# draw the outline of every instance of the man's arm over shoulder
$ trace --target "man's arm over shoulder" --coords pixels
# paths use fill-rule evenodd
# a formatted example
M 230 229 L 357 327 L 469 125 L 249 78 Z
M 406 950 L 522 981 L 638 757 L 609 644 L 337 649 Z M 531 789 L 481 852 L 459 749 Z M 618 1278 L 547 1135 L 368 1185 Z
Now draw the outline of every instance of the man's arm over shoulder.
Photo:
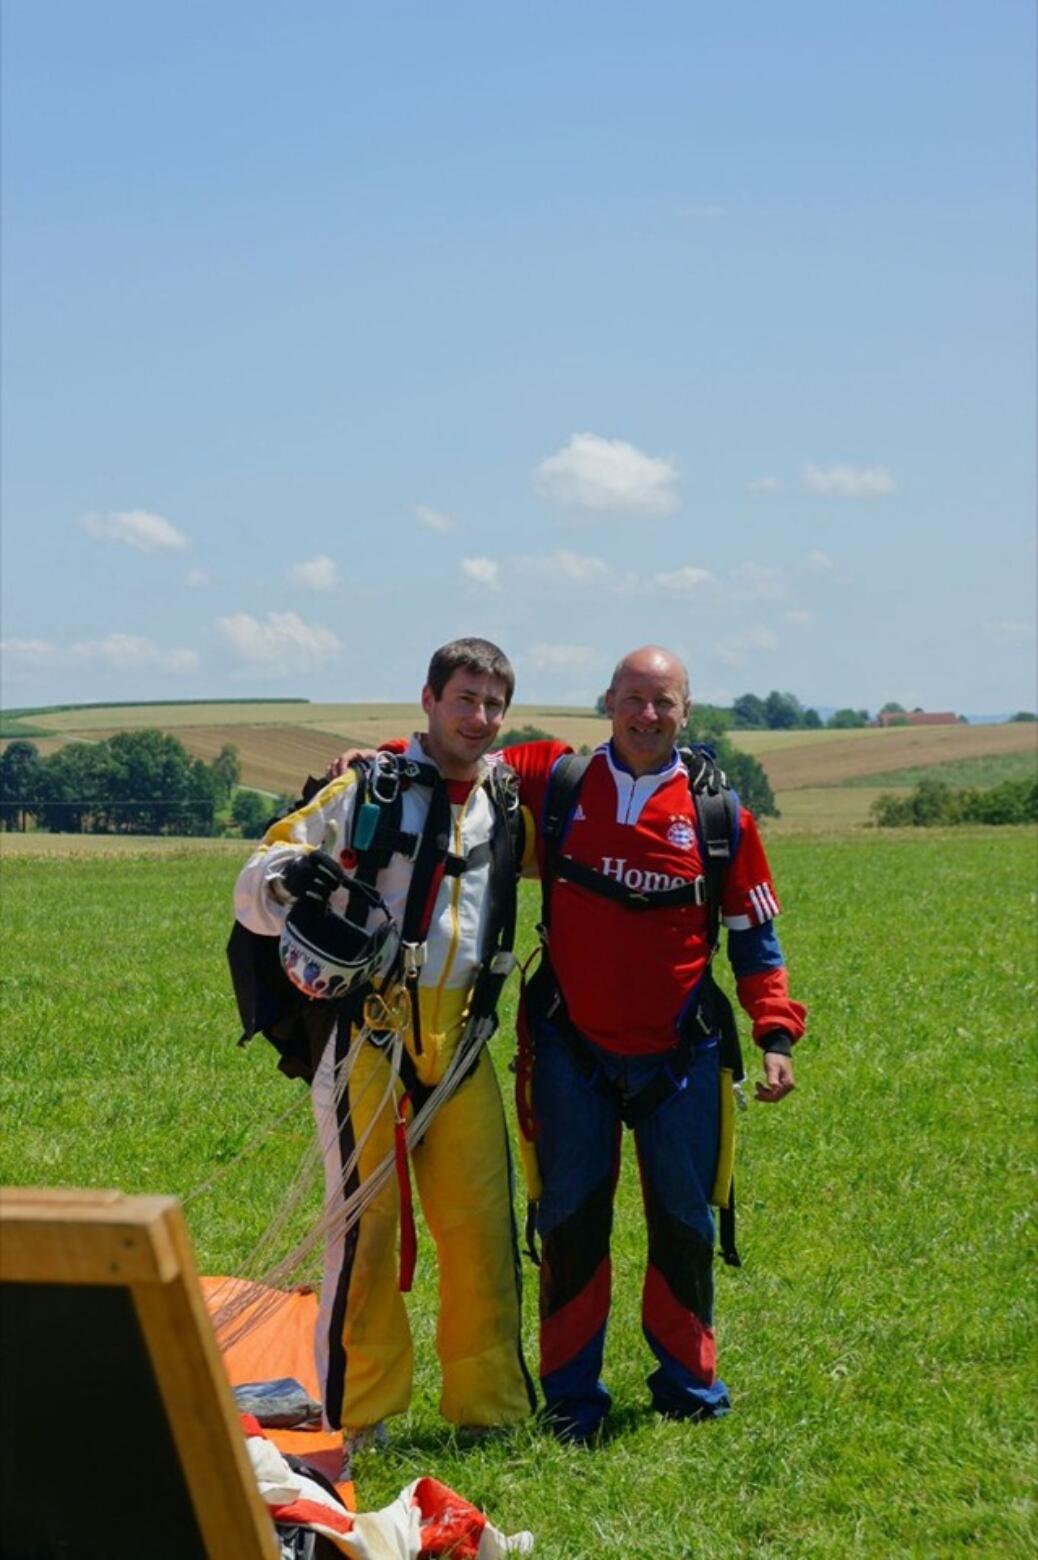
M 524 815 L 525 845 L 522 870 L 525 876 L 536 876 L 539 868 L 539 856 L 535 848 L 538 842 L 548 783 L 552 769 L 560 757 L 573 751 L 571 747 L 553 739 L 542 739 L 508 747 L 499 751 L 495 756 L 503 763 L 514 770 L 519 779 L 519 794 Z
M 335 857 L 348 839 L 355 795 L 356 775 L 352 770 L 328 783 L 304 805 L 272 825 L 239 874 L 234 897 L 236 919 L 248 929 L 260 935 L 279 936 L 293 896 L 284 891 L 283 870 L 290 862 L 309 851 L 325 849 Z

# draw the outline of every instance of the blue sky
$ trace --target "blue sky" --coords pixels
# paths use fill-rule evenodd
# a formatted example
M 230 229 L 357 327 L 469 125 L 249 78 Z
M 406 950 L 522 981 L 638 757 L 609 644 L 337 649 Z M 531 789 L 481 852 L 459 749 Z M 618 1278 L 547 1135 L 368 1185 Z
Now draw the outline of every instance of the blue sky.
M 877 707 L 886 700 L 977 713 L 1035 708 L 1035 16 L 1030 0 L 822 0 L 522 5 L 177 0 L 177 4 L 4 0 L 3 697 L 8 706 L 108 699 L 298 695 L 340 700 L 414 698 L 431 648 L 458 633 L 488 634 L 514 658 L 521 701 L 589 702 L 624 649 L 652 639 L 682 650 L 703 700 L 780 687 L 812 703 Z

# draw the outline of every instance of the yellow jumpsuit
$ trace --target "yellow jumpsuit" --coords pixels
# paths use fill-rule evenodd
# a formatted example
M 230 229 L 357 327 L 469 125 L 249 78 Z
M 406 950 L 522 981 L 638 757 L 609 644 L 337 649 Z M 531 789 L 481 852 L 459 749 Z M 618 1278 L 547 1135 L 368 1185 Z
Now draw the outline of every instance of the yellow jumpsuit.
M 530 1413 L 535 1395 L 521 1353 L 519 1255 L 513 1216 L 511 1170 L 502 1101 L 490 1057 L 484 1050 L 473 1073 L 436 1113 L 411 1158 L 419 1199 L 437 1250 L 440 1282 L 437 1348 L 442 1374 L 441 1413 L 456 1425 L 491 1426 L 516 1422 Z M 351 1039 L 344 1024 L 328 1041 L 311 1090 L 325 1167 L 327 1240 L 316 1348 L 326 1421 L 331 1427 L 362 1428 L 408 1408 L 414 1358 L 406 1309 L 398 1281 L 399 1186 L 392 1175 L 345 1236 L 335 1209 L 393 1150 L 398 1080 L 393 1087 L 386 1053 L 365 1041 L 355 1058 L 344 1094 L 334 1081 Z M 434 902 L 419 981 L 421 1051 L 417 1053 L 411 1031 L 404 1037 L 422 1083 L 439 1082 L 457 1047 L 485 939 L 490 865 L 486 862 L 456 877 L 443 877 Z M 237 919 L 262 936 L 279 934 L 290 902 L 278 889 L 283 866 L 303 849 L 328 846 L 329 840 L 348 841 L 356 791 L 353 771 L 327 786 L 303 808 L 274 825 L 239 876 L 235 898 Z M 486 791 L 477 782 L 463 799 L 452 801 L 451 853 L 463 857 L 488 840 L 497 820 Z M 411 862 L 395 854 L 376 882 L 392 916 L 402 921 L 412 870 Z M 417 783 L 404 792 L 400 829 L 420 834 L 429 808 L 430 789 Z M 370 1126 L 353 1178 L 344 1185 L 344 1165 Z M 428 763 L 416 738 L 406 755 Z

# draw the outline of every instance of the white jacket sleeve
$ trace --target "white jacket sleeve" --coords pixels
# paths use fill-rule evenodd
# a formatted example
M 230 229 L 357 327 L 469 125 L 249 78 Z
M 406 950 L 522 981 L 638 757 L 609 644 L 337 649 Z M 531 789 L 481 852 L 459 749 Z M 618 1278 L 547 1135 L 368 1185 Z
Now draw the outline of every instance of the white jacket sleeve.
M 242 869 L 237 880 L 234 899 L 236 919 L 252 932 L 269 936 L 279 936 L 292 899 L 280 889 L 283 869 L 288 862 L 309 851 L 322 848 L 336 856 L 349 837 L 356 792 L 356 775 L 352 770 L 325 787 L 304 806 L 271 826 L 260 845 Z

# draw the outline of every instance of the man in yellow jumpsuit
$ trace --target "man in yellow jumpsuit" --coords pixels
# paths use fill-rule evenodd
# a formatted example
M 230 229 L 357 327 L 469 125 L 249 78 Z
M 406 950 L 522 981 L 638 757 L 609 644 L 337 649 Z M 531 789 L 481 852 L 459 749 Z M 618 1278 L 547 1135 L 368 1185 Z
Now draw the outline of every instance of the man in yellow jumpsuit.
M 348 1446 L 410 1403 L 413 1359 L 411 1337 L 398 1277 L 400 1182 L 390 1175 L 352 1228 L 335 1213 L 394 1149 L 402 1088 L 382 1048 L 363 1040 L 351 1060 L 345 1090 L 340 1081 L 357 1030 L 340 1021 L 322 1052 L 311 1090 L 325 1166 L 327 1240 L 316 1350 L 327 1423 L 345 1431 Z M 438 1255 L 440 1308 L 436 1343 L 442 1371 L 441 1414 L 454 1425 L 475 1429 L 515 1423 L 531 1413 L 535 1397 L 520 1345 L 520 1272 L 511 1196 L 511 1170 L 501 1098 L 490 1057 L 484 1048 L 472 1073 L 438 1110 L 412 1156 L 420 1202 Z M 448 816 L 453 873 L 441 868 L 431 881 L 417 984 L 417 1006 L 403 1039 L 421 1085 L 431 1086 L 442 1080 L 464 1031 L 464 1019 L 486 943 L 493 832 L 504 825 L 485 785 L 491 766 L 485 757 L 497 738 L 515 686 L 512 668 L 500 649 L 484 640 L 463 638 L 435 652 L 421 696 L 427 730 L 412 737 L 404 756 L 440 778 L 412 781 L 402 792 L 401 832 L 422 839 L 435 789 L 440 820 Z M 327 784 L 308 804 L 273 825 L 239 876 L 235 898 L 236 918 L 254 934 L 279 936 L 308 867 L 329 840 L 349 841 L 358 794 L 357 773 L 352 769 Z M 395 851 L 373 885 L 400 925 L 416 865 L 409 855 Z M 347 875 L 356 858 L 344 848 L 338 858 Z M 343 1173 L 360 1145 L 352 1174 Z

